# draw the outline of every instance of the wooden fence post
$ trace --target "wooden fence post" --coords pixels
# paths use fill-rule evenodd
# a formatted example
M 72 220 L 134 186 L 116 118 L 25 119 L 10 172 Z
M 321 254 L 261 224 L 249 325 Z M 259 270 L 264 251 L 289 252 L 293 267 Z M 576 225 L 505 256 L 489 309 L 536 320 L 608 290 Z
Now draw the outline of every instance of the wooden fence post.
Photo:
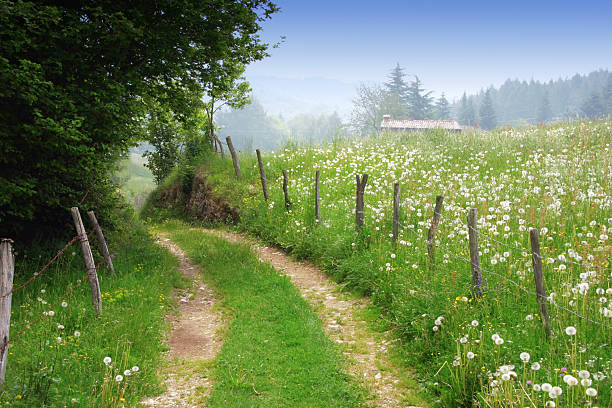
M 539 235 L 538 230 L 532 227 L 529 232 L 532 254 L 532 262 L 534 270 L 534 277 L 538 304 L 540 313 L 544 326 L 547 338 L 551 335 L 549 316 L 547 304 L 547 299 L 543 277 L 541 256 L 540 254 Z
M 477 212 L 476 208 L 470 208 L 467 219 L 468 225 L 469 244 L 471 265 L 472 279 L 472 283 L 474 296 L 479 297 L 482 293 L 482 278 L 480 266 L 480 258 L 478 241 L 477 218 Z
M 435 236 L 439 223 L 442 209 L 443 199 L 444 198 L 441 194 L 436 197 L 436 202 L 432 219 L 432 223 L 428 231 L 427 244 L 428 242 L 428 254 L 429 258 L 433 263 L 434 257 L 434 253 L 433 249 L 435 245 Z
M 283 175 L 283 190 L 285 203 L 285 207 L 288 211 L 290 208 L 292 204 L 288 193 L 288 179 L 287 170 L 283 169 L 282 171 Z
M 13 241 L 9 239 L 0 239 L 0 296 L 2 296 L 0 299 L 0 389 L 4 383 L 5 377 L 8 352 L 12 294 L 14 270 L 14 262 L 11 245 Z
M 400 188 L 399 183 L 394 183 L 393 204 L 393 225 L 392 242 L 395 247 L 398 238 L 399 228 L 399 222 L 400 200 Z
M 103 255 L 106 263 L 112 274 L 116 273 L 115 272 L 110 253 L 109 252 L 105 238 L 95 215 L 93 211 L 88 211 L 87 214 L 90 220 L 93 225 L 96 235 L 100 244 Z
M 87 272 L 92 294 L 92 303 L 97 314 L 101 313 L 102 309 L 100 288 L 96 269 L 93 257 L 85 229 L 83 225 L 78 207 L 72 207 L 71 212 L 78 236 L 86 266 Z
M 360 175 L 356 175 L 357 186 L 356 187 L 356 231 L 360 232 L 363 224 L 364 208 L 364 193 L 368 177 L 366 172 L 360 179 Z
M 227 144 L 231 155 L 234 167 L 236 176 L 239 179 L 243 178 L 242 177 L 241 171 L 237 155 L 232 142 L 230 136 L 227 136 L 226 139 Z
M 315 181 L 315 218 L 317 222 L 320 222 L 320 174 L 320 170 L 316 170 Z
M 265 171 L 262 160 L 260 150 L 256 148 L 256 151 L 258 162 L 262 187 L 265 201 L 267 201 L 269 198 L 267 186 L 267 182 L 266 178 Z

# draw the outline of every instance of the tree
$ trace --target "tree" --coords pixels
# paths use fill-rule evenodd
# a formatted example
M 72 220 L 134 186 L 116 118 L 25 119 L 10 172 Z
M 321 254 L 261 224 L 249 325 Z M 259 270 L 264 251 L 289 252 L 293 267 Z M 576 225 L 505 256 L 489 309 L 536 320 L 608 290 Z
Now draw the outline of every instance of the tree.
M 589 118 L 598 118 L 604 116 L 606 113 L 606 108 L 604 105 L 602 98 L 599 93 L 593 92 L 589 98 L 581 105 L 581 109 L 585 116 Z
M 445 97 L 443 92 L 440 97 L 437 101 L 435 107 L 435 115 L 436 119 L 441 120 L 446 120 L 450 119 L 450 109 L 448 100 Z
M 606 114 L 608 115 L 612 115 L 612 74 L 610 74 L 609 73 L 607 82 L 602 94 L 603 103 L 606 109 Z
M 195 91 L 203 92 L 206 85 L 221 83 L 234 75 L 236 66 L 265 58 L 269 46 L 257 36 L 261 23 L 279 9 L 269 0 L 236 1 L 190 0 L 180 1 L 130 2 L 123 0 L 108 2 L 73 1 L 69 2 L 10 1 L 0 0 L 0 152 L 0 236 L 27 237 L 40 226 L 52 231 L 61 230 L 69 207 L 79 203 L 85 208 L 95 208 L 97 213 L 108 210 L 112 203 L 107 199 L 116 193 L 109 176 L 116 160 L 139 136 L 147 108 L 146 98 L 150 98 L 169 108 L 177 120 L 183 120 L 189 113 L 188 106 Z
M 465 91 L 460 101 L 458 112 L 458 120 L 462 125 L 469 126 L 474 126 L 476 122 L 476 117 L 474 107 L 472 101 L 467 99 Z
M 432 114 L 432 105 L 433 97 L 431 97 L 431 92 L 425 92 L 424 88 L 421 87 L 421 83 L 417 75 L 411 83 L 407 91 L 407 99 L 409 111 L 409 115 L 412 119 L 419 120 L 431 118 Z
M 493 106 L 493 102 L 491 96 L 491 89 L 487 89 L 482 100 L 479 112 L 480 124 L 482 128 L 487 129 L 492 129 L 496 126 L 497 122 L 495 111 Z
M 244 72 L 244 66 L 236 64 L 230 74 L 210 83 L 205 86 L 205 91 L 209 99 L 205 105 L 205 111 L 209 126 L 208 133 L 210 142 L 214 145 L 215 151 L 219 150 L 223 153 L 223 146 L 221 142 L 215 134 L 214 116 L 217 111 L 225 106 L 238 110 L 250 102 L 249 95 L 251 89 L 249 84 L 242 75 Z
M 537 121 L 543 123 L 549 121 L 552 117 L 552 111 L 548 95 L 548 92 L 545 92 L 543 97 L 540 103 L 537 114 Z
M 238 109 L 222 109 L 217 115 L 216 122 L 220 127 L 218 133 L 223 141 L 226 136 L 231 136 L 235 148 L 239 150 L 252 152 L 254 148 L 259 148 L 265 150 L 277 149 L 281 147 L 288 134 L 288 130 L 284 122 L 280 119 L 267 114 L 261 104 L 256 98 L 252 98 L 252 102 Z
M 380 86 L 376 85 L 369 86 L 364 84 L 360 84 L 357 89 L 357 95 L 353 100 L 353 110 L 351 116 L 351 125 L 353 129 L 361 135 L 365 135 L 376 132 L 379 128 L 382 121 L 383 112 L 383 108 L 385 97 L 385 92 Z
M 408 111 L 407 101 L 408 99 L 408 86 L 404 80 L 405 74 L 399 64 L 389 73 L 388 80 L 384 85 L 387 95 L 386 97 L 390 105 L 390 109 L 386 113 L 391 115 L 395 119 L 402 119 L 407 117 Z

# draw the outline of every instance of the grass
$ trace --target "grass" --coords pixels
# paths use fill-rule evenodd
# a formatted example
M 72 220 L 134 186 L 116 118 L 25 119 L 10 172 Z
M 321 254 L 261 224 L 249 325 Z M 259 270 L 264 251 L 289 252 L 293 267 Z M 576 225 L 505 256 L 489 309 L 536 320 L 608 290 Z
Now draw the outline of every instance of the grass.
M 108 234 L 107 239 L 111 253 L 117 253 L 114 263 L 116 274 L 112 277 L 104 266 L 98 272 L 102 296 L 102 314 L 97 318 L 92 307 L 90 288 L 87 280 L 53 309 L 53 316 L 46 316 L 19 337 L 14 336 L 49 308 L 69 287 L 84 276 L 85 269 L 78 243 L 74 245 L 45 272 L 23 289 L 13 294 L 12 302 L 11 337 L 5 385 L 0 396 L 0 405 L 20 407 L 107 407 L 134 406 L 142 396 L 158 393 L 161 389 L 157 373 L 165 346 L 162 342 L 166 328 L 164 320 L 169 304 L 168 296 L 174 284 L 179 284 L 176 259 L 156 245 L 143 227 L 127 221 L 124 230 Z M 15 287 L 24 281 L 43 266 L 64 244 L 50 248 L 17 249 L 15 271 Z M 102 361 L 108 356 L 113 361 L 108 366 Z M 123 375 L 122 382 L 115 381 L 116 375 Z M 130 376 L 123 372 L 130 368 Z M 131 370 L 136 365 L 139 371 Z M 95 255 L 97 262 L 102 258 Z
M 135 153 L 131 153 L 128 157 L 119 162 L 118 168 L 115 174 L 115 178 L 120 185 L 120 190 L 125 199 L 137 209 L 143 204 L 147 196 L 155 187 L 154 177 L 149 169 L 145 167 L 146 159 Z
M 236 182 L 230 160 L 214 159 L 205 164 L 216 192 L 228 196 L 243 214 L 238 227 L 301 258 L 308 258 L 349 289 L 371 296 L 384 318 L 403 341 L 402 352 L 405 366 L 415 368 L 430 396 L 444 406 L 540 406 L 550 400 L 563 407 L 586 403 L 602 407 L 612 407 L 612 331 L 593 321 L 612 326 L 612 290 L 610 233 L 612 137 L 610 121 L 565 123 L 525 129 L 500 129 L 493 132 L 456 134 L 437 132 L 392 135 L 302 149 L 287 149 L 264 156 L 271 199 L 266 203 L 261 197 L 257 165 L 253 154 L 241 157 L 243 180 Z M 522 290 L 534 291 L 528 235 L 531 226 L 540 230 L 546 289 L 555 302 L 550 304 L 553 337 L 545 338 L 535 297 Z M 502 243 L 480 236 L 480 249 L 486 287 L 482 298 L 472 296 L 469 264 L 455 256 L 468 258 L 466 215 L 470 206 L 478 209 L 478 230 Z M 435 263 L 427 260 L 425 239 L 436 194 L 445 195 Z M 357 235 L 354 229 L 355 174 L 370 173 L 365 195 L 365 228 Z M 393 182 L 400 182 L 402 194 L 399 247 L 390 244 Z M 321 169 L 321 223 L 314 222 L 314 173 Z M 288 212 L 283 205 L 281 169 L 288 169 L 293 207 Z M 561 396 L 540 391 L 543 384 L 561 387 Z M 581 370 L 583 377 L 575 387 L 568 375 L 578 378 Z M 566 335 L 567 327 L 576 327 L 576 335 Z M 502 344 L 495 344 L 494 334 L 504 339 Z M 521 353 L 529 353 L 529 362 L 520 359 Z
M 357 407 L 362 405 L 361 391 L 342 370 L 343 358 L 333 344 L 324 334 L 321 322 L 286 276 L 281 275 L 268 264 L 258 260 L 246 245 L 235 244 L 172 221 L 161 226 L 161 230 L 170 234 L 171 239 L 179 244 L 193 260 L 203 266 L 205 280 L 220 293 L 223 307 L 234 317 L 225 334 L 225 340 L 214 368 L 215 385 L 208 402 L 208 407 L 277 407 L 281 406 L 302 407 Z

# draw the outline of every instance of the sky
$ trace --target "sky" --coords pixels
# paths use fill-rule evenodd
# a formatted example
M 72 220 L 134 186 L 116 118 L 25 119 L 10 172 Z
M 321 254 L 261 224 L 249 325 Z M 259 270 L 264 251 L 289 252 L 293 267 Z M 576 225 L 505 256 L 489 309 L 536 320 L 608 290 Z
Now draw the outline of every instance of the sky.
M 595 70 L 612 68 L 612 1 L 495 1 L 394 1 L 276 0 L 282 11 L 263 23 L 262 40 L 275 43 L 286 37 L 279 47 L 271 50 L 271 57 L 248 66 L 246 78 L 259 76 L 285 78 L 326 78 L 351 83 L 383 83 L 390 71 L 398 62 L 408 75 L 418 75 L 426 89 L 433 90 L 436 97 L 443 91 L 452 101 L 464 92 L 474 93 L 491 85 L 499 87 L 507 78 L 544 81 L 570 77 L 576 73 L 585 74 Z

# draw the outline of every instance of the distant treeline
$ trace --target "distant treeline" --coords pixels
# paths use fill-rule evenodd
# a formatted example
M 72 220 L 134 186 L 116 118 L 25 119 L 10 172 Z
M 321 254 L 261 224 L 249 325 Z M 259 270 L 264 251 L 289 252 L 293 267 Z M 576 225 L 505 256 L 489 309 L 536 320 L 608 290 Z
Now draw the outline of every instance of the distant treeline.
M 215 122 L 220 129 L 216 132 L 223 141 L 226 136 L 231 136 L 233 144 L 241 151 L 254 151 L 254 149 L 273 150 L 277 149 L 288 143 L 307 144 L 331 140 L 342 132 L 343 125 L 341 119 L 337 113 L 327 114 L 300 114 L 288 120 L 279 115 L 272 115 L 265 112 L 264 108 L 256 98 L 252 98 L 251 103 L 239 109 L 229 109 L 218 113 Z
M 390 72 L 385 83 L 379 84 L 359 85 L 353 103 L 353 109 L 349 122 L 343 122 L 337 113 L 327 114 L 300 114 L 288 120 L 279 115 L 267 114 L 258 99 L 240 109 L 232 109 L 219 112 L 215 120 L 221 140 L 230 135 L 239 150 L 251 151 L 257 148 L 268 150 L 277 149 L 288 143 L 306 144 L 327 141 L 350 134 L 366 136 L 379 130 L 383 114 L 390 114 L 393 119 L 436 119 L 441 120 L 456 119 L 463 125 L 489 129 L 505 125 L 519 126 L 551 121 L 584 117 L 595 118 L 612 114 L 612 74 L 607 70 L 598 70 L 585 75 L 576 74 L 571 78 L 545 82 L 533 81 L 506 80 L 499 88 L 491 87 L 484 89 L 475 95 L 465 95 L 454 103 L 450 103 L 442 93 L 438 98 L 433 97 L 433 92 L 426 89 L 417 75 L 408 79 L 398 63 Z
M 577 74 L 568 79 L 551 80 L 547 82 L 532 81 L 506 80 L 499 88 L 491 87 L 475 95 L 465 96 L 456 103 L 451 105 L 456 118 L 464 125 L 471 125 L 478 120 L 478 113 L 488 93 L 492 102 L 492 106 L 495 113 L 497 125 L 511 124 L 509 125 L 532 124 L 558 119 L 570 119 L 580 117 L 599 117 L 612 114 L 612 74 L 607 70 L 598 70 L 585 75 Z M 470 108 L 471 104 L 472 117 L 470 117 Z

